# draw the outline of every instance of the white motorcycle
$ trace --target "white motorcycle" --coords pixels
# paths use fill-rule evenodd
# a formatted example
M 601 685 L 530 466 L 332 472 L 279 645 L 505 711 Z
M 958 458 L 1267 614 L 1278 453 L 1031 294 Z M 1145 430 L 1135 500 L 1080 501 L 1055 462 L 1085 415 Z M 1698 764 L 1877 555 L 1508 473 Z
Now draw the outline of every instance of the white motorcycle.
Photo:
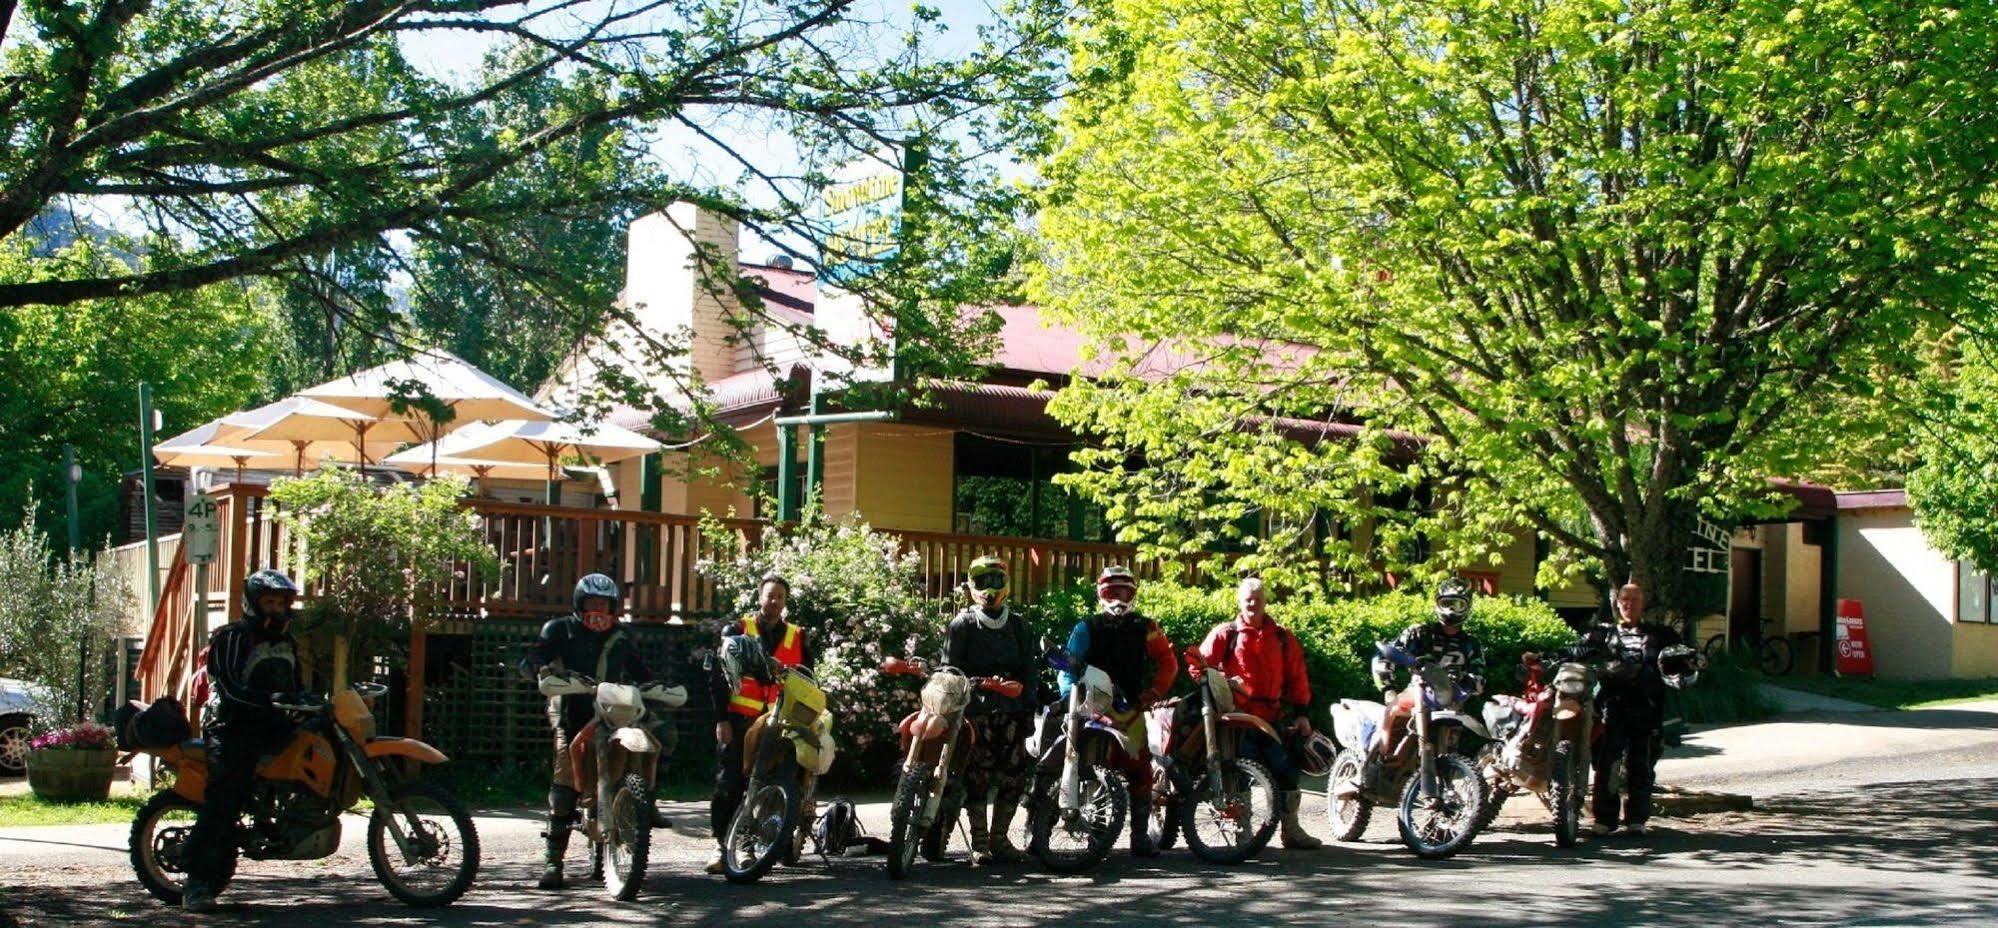
M 650 731 L 656 709 L 676 709 L 687 702 L 686 688 L 655 683 L 640 685 L 598 683 L 581 674 L 558 671 L 545 674 L 538 683 L 541 694 L 552 697 L 594 693 L 595 719 L 574 736 L 569 747 L 570 758 L 577 765 L 578 807 L 584 818 L 582 831 L 591 844 L 592 878 L 600 876 L 612 897 L 624 902 L 636 898 L 648 864 L 656 767 L 662 746 Z

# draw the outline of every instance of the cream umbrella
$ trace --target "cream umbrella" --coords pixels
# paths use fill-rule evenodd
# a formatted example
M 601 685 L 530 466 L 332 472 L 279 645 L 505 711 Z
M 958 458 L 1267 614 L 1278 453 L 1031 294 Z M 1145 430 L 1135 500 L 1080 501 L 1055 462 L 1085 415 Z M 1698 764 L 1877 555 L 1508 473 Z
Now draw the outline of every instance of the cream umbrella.
M 289 461 L 295 474 L 301 474 L 305 460 L 341 459 L 354 454 L 351 442 L 344 436 L 338 440 L 292 440 L 284 438 L 259 438 L 253 436 L 260 430 L 302 410 L 313 415 L 356 422 L 365 421 L 365 415 L 318 402 L 292 397 L 249 410 L 230 414 L 155 444 L 155 456 L 161 463 L 173 466 L 237 466 L 239 478 L 242 466 L 273 469 Z
M 225 419 L 220 439 L 234 446 L 256 447 L 247 443 L 280 443 L 294 447 L 300 471 L 307 448 L 345 445 L 350 446 L 361 469 L 396 445 L 422 440 L 425 433 L 419 423 L 398 415 L 387 418 L 301 396 L 295 396 Z
M 450 353 L 427 349 L 407 359 L 385 364 L 302 391 L 300 395 L 368 414 L 380 420 L 403 419 L 414 423 L 417 441 L 434 442 L 455 427 L 478 421 L 505 420 L 547 420 L 555 417 L 529 397 Z M 427 396 L 452 412 L 448 421 L 433 420 L 420 402 L 408 402 L 409 398 Z
M 234 468 L 237 482 L 241 482 L 245 468 L 254 461 L 260 469 L 282 463 L 284 456 L 274 451 L 230 446 L 211 442 L 222 427 L 222 420 L 218 420 L 154 445 L 154 458 L 162 465 L 178 467 Z
M 431 455 L 435 448 L 428 444 L 410 448 L 383 459 L 381 463 L 412 473 L 434 477 L 443 474 L 467 476 L 473 478 L 482 494 L 485 489 L 483 482 L 490 479 L 530 480 L 544 478 L 546 471 L 543 465 Z
M 516 464 L 546 464 L 550 506 L 558 502 L 556 474 L 561 461 L 568 459 L 584 465 L 609 464 L 658 451 L 662 447 L 657 441 L 624 428 L 607 424 L 581 426 L 563 422 L 511 420 L 467 426 L 434 442 L 427 452 L 439 457 Z

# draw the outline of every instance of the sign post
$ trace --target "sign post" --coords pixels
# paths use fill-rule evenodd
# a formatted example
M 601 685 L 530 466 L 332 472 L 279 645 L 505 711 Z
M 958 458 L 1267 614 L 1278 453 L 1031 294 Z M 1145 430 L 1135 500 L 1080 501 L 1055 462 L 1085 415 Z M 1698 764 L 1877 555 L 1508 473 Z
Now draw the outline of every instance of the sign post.
M 194 608 L 195 621 L 191 623 L 190 653 L 198 654 L 203 640 L 207 638 L 209 618 L 206 596 L 209 565 L 215 560 L 219 546 L 219 505 L 213 494 L 203 491 L 188 495 L 184 508 L 181 545 L 184 560 L 195 567 Z
M 1837 606 L 1836 673 L 1840 676 L 1861 676 L 1870 677 L 1874 675 L 1874 662 L 1867 635 L 1862 603 L 1855 599 L 1839 599 Z

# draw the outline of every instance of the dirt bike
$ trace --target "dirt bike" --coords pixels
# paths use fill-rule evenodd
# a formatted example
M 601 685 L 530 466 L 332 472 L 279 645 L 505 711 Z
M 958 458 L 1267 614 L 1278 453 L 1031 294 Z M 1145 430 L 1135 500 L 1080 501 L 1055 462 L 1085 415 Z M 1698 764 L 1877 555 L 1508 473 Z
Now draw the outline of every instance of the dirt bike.
M 1033 761 L 1026 797 L 1030 838 L 1029 850 L 1050 872 L 1079 873 L 1100 864 L 1109 854 L 1123 830 L 1129 810 L 1129 788 L 1125 777 L 1110 765 L 1118 751 L 1128 756 L 1134 747 L 1121 727 L 1107 715 L 1114 708 L 1121 711 L 1128 705 L 1106 673 L 1097 667 L 1082 668 L 1066 700 L 1048 709 L 1027 742 L 1027 750 Z M 1066 651 L 1049 651 L 1047 661 L 1058 670 L 1069 669 Z
M 1482 710 L 1493 741 L 1480 748 L 1476 763 L 1489 791 L 1489 801 L 1478 830 L 1488 826 L 1508 798 L 1522 792 L 1533 793 L 1552 811 L 1557 846 L 1575 846 L 1589 786 L 1591 744 L 1599 735 L 1594 703 L 1596 671 L 1589 663 L 1572 661 L 1559 663 L 1550 682 L 1545 679 L 1546 665 L 1537 655 L 1525 658 L 1526 681 L 1520 696 L 1495 695 Z
M 1444 663 L 1414 657 L 1386 642 L 1377 649 L 1391 664 L 1411 668 L 1411 682 L 1396 698 L 1396 710 L 1404 720 L 1394 741 L 1388 744 L 1385 723 L 1388 707 L 1380 702 L 1344 699 L 1332 708 L 1335 740 L 1341 745 L 1328 777 L 1328 819 L 1336 840 L 1354 841 L 1364 832 L 1374 805 L 1398 805 L 1397 825 L 1403 842 L 1421 858 L 1440 859 L 1454 855 L 1473 839 L 1488 799 L 1485 783 L 1470 761 L 1455 751 L 1458 732 L 1466 729 L 1489 739 L 1489 734 L 1480 721 L 1459 710 L 1468 694 L 1458 684 L 1454 668 Z
M 444 906 L 458 899 L 475 879 L 480 861 L 479 839 L 471 816 L 462 802 L 440 786 L 417 779 L 403 779 L 393 759 L 436 765 L 447 760 L 441 752 L 417 739 L 377 736 L 369 702 L 387 692 L 385 685 L 361 683 L 328 699 L 316 696 L 272 704 L 301 722 L 290 742 L 274 756 L 261 759 L 235 838 L 242 856 L 254 860 L 316 860 L 332 856 L 340 845 L 341 817 L 365 797 L 372 802 L 366 834 L 367 855 L 377 878 L 394 897 L 412 906 Z M 138 811 L 130 833 L 129 856 L 140 883 L 161 902 L 179 904 L 184 888 L 186 843 L 209 781 L 205 741 L 176 739 L 167 743 L 129 745 L 172 767 L 173 786 L 154 795 Z M 169 698 L 147 708 L 145 712 L 182 713 Z M 220 891 L 234 875 L 233 862 L 212 889 Z
M 595 718 L 572 738 L 568 750 L 575 769 L 575 784 L 594 784 L 578 796 L 578 812 L 583 815 L 582 832 L 591 845 L 591 878 L 601 878 L 612 898 L 627 902 L 637 897 L 648 864 L 657 758 L 663 746 L 649 731 L 656 707 L 670 709 L 686 704 L 686 688 L 655 683 L 640 685 L 598 683 L 583 674 L 556 671 L 541 676 L 538 690 L 547 697 L 594 694 Z
M 962 777 L 975 733 L 963 724 L 975 687 L 1013 698 L 1022 692 L 1022 682 L 993 677 L 969 677 L 952 666 L 890 658 L 880 667 L 885 674 L 929 677 L 920 694 L 920 707 L 898 725 L 905 751 L 891 808 L 888 871 L 891 878 L 904 880 L 911 874 L 920 844 L 927 859 L 940 860 L 963 802 Z
M 1205 665 L 1193 648 L 1184 655 L 1196 689 L 1194 696 L 1170 699 L 1151 709 L 1148 729 L 1156 787 L 1150 835 L 1156 848 L 1169 849 L 1183 832 L 1193 853 L 1205 862 L 1239 863 L 1253 857 L 1267 845 L 1278 825 L 1278 795 L 1273 774 L 1260 763 L 1236 756 L 1240 738 L 1265 736 L 1280 744 L 1281 738 L 1268 722 L 1254 715 L 1234 711 L 1234 688 L 1223 672 Z
M 753 637 L 733 636 L 724 641 L 721 658 L 731 692 L 746 678 L 777 688 L 778 694 L 746 730 L 743 756 L 747 783 L 743 798 L 722 839 L 724 873 L 729 882 L 746 883 L 760 879 L 781 860 L 795 864 L 811 826 L 807 821 L 817 778 L 831 768 L 835 753 L 825 695 L 810 671 L 802 666 L 779 666 Z

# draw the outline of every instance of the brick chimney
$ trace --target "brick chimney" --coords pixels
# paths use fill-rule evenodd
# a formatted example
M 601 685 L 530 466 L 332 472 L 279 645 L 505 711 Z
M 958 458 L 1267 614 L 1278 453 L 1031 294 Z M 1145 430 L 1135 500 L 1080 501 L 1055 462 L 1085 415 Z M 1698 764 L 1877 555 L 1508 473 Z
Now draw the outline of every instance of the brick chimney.
M 678 202 L 632 221 L 628 231 L 627 272 L 623 300 L 645 331 L 656 338 L 672 340 L 690 336 L 685 363 L 706 382 L 712 383 L 734 374 L 734 347 L 729 340 L 736 331 L 726 320 L 742 318 L 743 310 L 728 282 L 736 275 L 741 232 L 735 220 L 706 211 L 691 203 Z

